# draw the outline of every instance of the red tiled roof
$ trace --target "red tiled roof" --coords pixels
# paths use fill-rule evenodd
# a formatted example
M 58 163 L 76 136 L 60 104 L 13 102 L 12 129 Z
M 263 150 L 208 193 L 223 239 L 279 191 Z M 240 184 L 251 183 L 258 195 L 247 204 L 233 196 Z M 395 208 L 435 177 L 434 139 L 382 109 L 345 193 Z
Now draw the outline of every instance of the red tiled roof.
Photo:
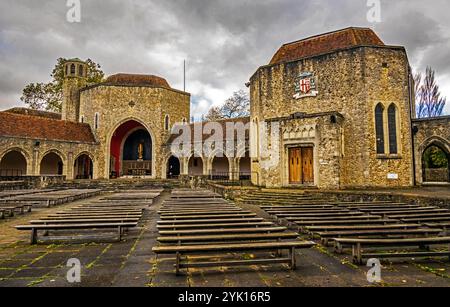
M 163 78 L 157 76 L 151 75 L 127 74 L 119 73 L 121 74 L 116 74 L 111 76 L 107 78 L 105 83 L 113 85 L 142 86 L 148 86 L 161 87 L 170 89 L 171 88 L 168 82 Z
M 0 112 L 0 136 L 21 137 L 31 138 L 41 140 L 76 141 L 74 142 L 92 143 L 96 142 L 95 138 L 88 124 L 77 123 L 73 122 L 58 120 L 35 116 L 16 114 L 5 112 Z
M 59 120 L 61 120 L 61 113 L 50 112 L 46 111 L 30 109 L 26 108 L 18 107 L 10 109 L 9 109 L 3 112 L 26 115 L 42 117 Z
M 374 31 L 368 28 L 348 28 L 346 29 L 340 30 L 315 36 L 283 45 L 276 53 L 271 60 L 270 65 L 278 64 L 315 56 L 340 50 L 360 46 L 386 46 Z

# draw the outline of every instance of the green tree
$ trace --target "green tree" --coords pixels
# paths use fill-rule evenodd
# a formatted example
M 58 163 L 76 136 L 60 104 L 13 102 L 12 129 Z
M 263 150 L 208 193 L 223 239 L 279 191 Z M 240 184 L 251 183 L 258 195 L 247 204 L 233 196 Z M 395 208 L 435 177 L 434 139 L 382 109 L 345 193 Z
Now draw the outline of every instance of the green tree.
M 56 112 L 61 112 L 62 106 L 62 93 L 64 77 L 64 63 L 68 60 L 64 58 L 59 58 L 51 74 L 52 81 L 48 83 L 32 83 L 27 85 L 23 90 L 21 100 L 31 109 L 51 111 Z M 98 83 L 104 81 L 104 73 L 101 69 L 101 66 L 90 59 L 85 62 L 88 66 L 87 81 L 87 85 Z

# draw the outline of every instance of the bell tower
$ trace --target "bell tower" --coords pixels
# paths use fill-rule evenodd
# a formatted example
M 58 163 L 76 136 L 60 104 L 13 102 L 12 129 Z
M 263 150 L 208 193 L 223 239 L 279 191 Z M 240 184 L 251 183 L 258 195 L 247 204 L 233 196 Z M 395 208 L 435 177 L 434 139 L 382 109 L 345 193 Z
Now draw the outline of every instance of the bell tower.
M 62 120 L 77 122 L 79 121 L 80 103 L 80 89 L 86 86 L 87 82 L 87 70 L 88 68 L 86 63 L 77 58 L 66 61 L 64 65 L 63 99 L 62 108 Z

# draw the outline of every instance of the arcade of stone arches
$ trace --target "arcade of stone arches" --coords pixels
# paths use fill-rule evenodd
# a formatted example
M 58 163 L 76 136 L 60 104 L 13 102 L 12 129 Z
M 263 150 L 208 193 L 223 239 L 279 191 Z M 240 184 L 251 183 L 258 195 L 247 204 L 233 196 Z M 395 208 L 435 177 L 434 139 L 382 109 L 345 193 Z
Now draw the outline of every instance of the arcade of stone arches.
M 111 177 L 142 176 L 151 176 L 153 172 L 152 157 L 152 139 L 149 133 L 142 126 L 136 125 L 125 133 L 120 130 L 115 133 L 111 145 Z M 192 156 L 188 159 L 169 156 L 163 166 L 163 176 L 168 179 L 175 178 L 181 175 L 198 176 L 208 176 L 213 179 L 247 180 L 251 175 L 251 159 L 247 153 L 244 158 L 229 158 L 225 156 L 201 157 Z M 442 144 L 433 142 L 423 149 L 421 160 L 423 183 L 429 183 L 450 182 L 450 146 L 443 146 Z M 32 163 L 29 154 L 19 148 L 11 148 L 0 155 L 0 176 L 23 176 L 32 175 Z M 59 176 L 66 174 L 67 160 L 63 155 L 56 151 L 50 151 L 44 154 L 37 164 L 38 168 L 34 175 L 49 176 Z M 72 167 L 73 179 L 93 179 L 95 164 L 91 154 L 87 153 L 81 153 L 74 160 Z
M 12 177 L 36 175 L 45 176 L 61 176 L 68 173 L 67 172 L 68 165 L 66 157 L 57 151 L 50 151 L 45 154 L 38 160 L 37 169 L 33 175 L 32 166 L 33 163 L 26 152 L 18 148 L 14 148 L 8 150 L 0 156 L 0 176 L 8 176 Z M 93 179 L 93 174 L 94 164 L 91 156 L 87 153 L 80 153 L 75 159 L 71 169 L 74 179 Z

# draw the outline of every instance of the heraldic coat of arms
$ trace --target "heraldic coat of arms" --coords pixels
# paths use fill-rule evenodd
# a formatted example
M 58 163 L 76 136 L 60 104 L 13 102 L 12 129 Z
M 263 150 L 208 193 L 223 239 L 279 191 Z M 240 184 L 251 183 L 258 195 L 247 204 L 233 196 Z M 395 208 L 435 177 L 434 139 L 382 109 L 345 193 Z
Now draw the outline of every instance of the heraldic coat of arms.
M 295 85 L 295 93 L 294 98 L 296 99 L 300 99 L 306 97 L 314 97 L 318 94 L 315 76 L 312 72 L 306 72 L 299 74 L 299 75 L 296 80 Z

